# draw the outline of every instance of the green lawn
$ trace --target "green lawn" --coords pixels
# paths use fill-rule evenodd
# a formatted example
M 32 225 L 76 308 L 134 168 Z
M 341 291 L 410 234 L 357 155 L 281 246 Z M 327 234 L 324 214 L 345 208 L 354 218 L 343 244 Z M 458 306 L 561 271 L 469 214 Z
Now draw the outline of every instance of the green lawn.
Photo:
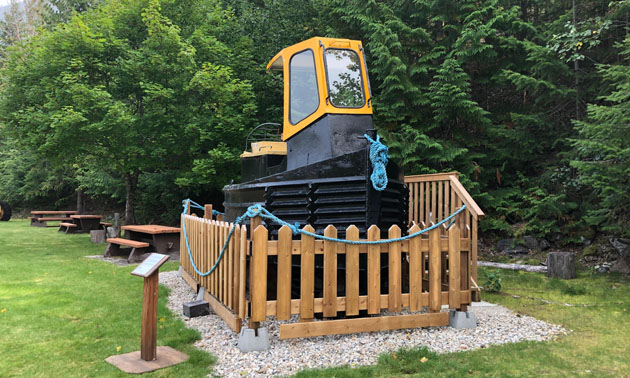
M 122 267 L 82 257 L 103 253 L 105 246 L 92 244 L 87 235 L 64 235 L 52 228 L 46 229 L 29 227 L 26 221 L 16 220 L 0 225 L 0 376 L 48 377 L 53 376 L 123 376 L 118 370 L 103 361 L 107 356 L 139 350 L 142 280 L 129 274 L 133 267 Z M 564 326 L 572 331 L 569 335 L 547 342 L 525 342 L 466 352 L 438 355 L 423 349 L 399 351 L 393 355 L 384 355 L 377 366 L 354 368 L 337 368 L 302 372 L 298 376 L 345 377 L 421 375 L 432 376 L 580 376 L 630 376 L 630 280 L 616 275 L 592 275 L 582 271 L 578 279 L 568 281 L 550 280 L 539 274 L 502 271 L 504 294 L 484 294 L 484 299 L 502 304 L 519 312 Z M 169 345 L 190 355 L 190 361 L 152 374 L 156 376 L 192 377 L 205 375 L 211 372 L 212 357 L 193 348 L 191 344 L 199 335 L 188 329 L 165 308 L 166 291 L 162 286 L 160 292 L 159 314 L 158 345 Z M 176 269 L 176 263 L 167 263 L 166 269 Z
M 543 274 L 508 271 L 501 271 L 504 286 L 502 294 L 483 293 L 485 300 L 501 304 L 520 313 L 536 317 L 572 330 L 570 334 L 549 342 L 525 342 L 490 347 L 486 349 L 440 355 L 421 349 L 400 351 L 393 355 L 382 355 L 378 365 L 353 369 L 338 368 L 301 372 L 300 377 L 334 377 L 399 376 L 405 375 L 424 376 L 451 376 L 455 377 L 470 376 L 595 376 L 630 377 L 630 281 L 618 275 L 595 275 L 580 271 L 578 279 L 566 281 L 546 278 Z M 421 362 L 422 357 L 427 357 L 426 363 Z M 543 299 L 553 303 L 546 303 L 538 299 Z
M 96 260 L 88 259 L 82 256 L 102 254 L 106 246 L 91 243 L 89 236 L 84 234 L 68 235 L 56 232 L 56 228 L 31 228 L 25 220 L 13 220 L 9 222 L 0 222 L 0 376 L 49 377 L 83 377 L 126 376 L 104 360 L 111 355 L 136 351 L 140 348 L 142 279 L 129 274 L 134 267 L 122 267 Z M 155 376 L 201 377 L 210 373 L 213 360 L 211 356 L 192 347 L 192 342 L 200 337 L 197 332 L 188 329 L 165 308 L 167 290 L 161 285 L 158 312 L 158 345 L 167 345 L 190 355 L 189 361 L 151 374 Z M 177 263 L 167 263 L 161 270 L 177 269 Z

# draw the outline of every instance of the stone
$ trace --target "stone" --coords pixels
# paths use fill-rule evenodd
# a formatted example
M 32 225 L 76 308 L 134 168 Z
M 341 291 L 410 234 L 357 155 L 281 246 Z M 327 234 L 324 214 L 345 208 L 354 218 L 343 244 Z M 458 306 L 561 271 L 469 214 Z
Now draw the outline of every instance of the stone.
M 264 351 L 270 349 L 270 342 L 268 332 L 265 327 L 261 327 L 256 330 L 249 328 L 242 328 L 241 333 L 240 331 L 237 347 L 244 353 L 255 351 Z
M 106 234 L 105 230 L 91 230 L 90 233 L 91 241 L 94 243 L 104 243 L 106 238 Z
M 630 240 L 626 239 L 622 239 L 612 238 L 608 240 L 610 241 L 610 243 L 621 256 L 626 256 L 630 255 Z
M 185 303 L 183 305 L 183 314 L 190 318 L 201 316 L 209 315 L 210 313 L 209 302 L 201 300 L 196 300 L 196 301 Z
M 497 246 L 497 250 L 501 252 L 506 250 L 507 249 L 512 248 L 515 244 L 515 240 L 513 239 L 502 239 L 498 241 Z
M 630 274 L 630 264 L 623 258 L 619 258 L 619 259 L 615 261 L 615 263 L 611 266 L 610 271 L 613 272 L 624 274 Z
M 509 248 L 503 251 L 506 255 L 512 256 L 519 255 L 525 255 L 529 253 L 529 250 L 526 248 L 522 246 L 515 246 L 517 247 Z
M 449 315 L 449 326 L 456 329 L 468 329 L 475 328 L 477 325 L 476 319 L 474 313 L 470 311 L 466 311 L 466 312 L 454 310 L 450 310 Z
M 116 238 L 116 231 L 114 227 L 107 227 L 107 238 Z
M 571 279 L 576 277 L 575 254 L 570 252 L 550 252 L 547 256 L 547 275 L 550 277 L 555 277 L 565 279 Z
M 610 268 L 608 266 L 602 265 L 596 265 L 594 268 L 596 272 L 601 273 L 606 273 L 608 272 Z
M 539 246 L 540 250 L 546 250 L 550 248 L 551 246 L 551 244 L 545 239 L 541 239 L 539 242 Z
M 540 249 L 540 244 L 537 239 L 531 236 L 527 235 L 523 237 L 523 242 L 524 246 L 531 250 L 536 250 Z

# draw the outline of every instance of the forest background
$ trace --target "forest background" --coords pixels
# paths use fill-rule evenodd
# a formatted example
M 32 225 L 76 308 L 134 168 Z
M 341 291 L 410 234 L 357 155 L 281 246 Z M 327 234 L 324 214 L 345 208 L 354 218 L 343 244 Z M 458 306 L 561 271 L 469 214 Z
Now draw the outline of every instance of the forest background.
M 370 0 L 28 0 L 11 4 L 0 27 L 0 199 L 19 209 L 87 208 L 101 211 L 124 210 L 127 222 L 177 223 L 182 199 L 190 197 L 201 203 L 221 203 L 223 185 L 239 179 L 239 160 L 248 132 L 261 122 L 280 122 L 282 115 L 282 77 L 265 72 L 265 65 L 280 49 L 316 35 L 362 40 L 365 48 L 373 95 L 375 123 L 391 154 L 408 175 L 459 170 L 461 181 L 487 214 L 480 226 L 485 235 L 519 237 L 527 234 L 566 244 L 582 244 L 602 234 L 630 237 L 630 1 L 533 0 L 509 1 Z

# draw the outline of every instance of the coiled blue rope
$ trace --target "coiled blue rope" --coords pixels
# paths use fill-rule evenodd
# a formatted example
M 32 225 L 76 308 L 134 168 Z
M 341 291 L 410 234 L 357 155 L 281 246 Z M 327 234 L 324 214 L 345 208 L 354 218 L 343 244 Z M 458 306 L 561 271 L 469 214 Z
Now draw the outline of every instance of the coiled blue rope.
M 410 239 L 437 228 L 449 221 L 448 228 L 454 223 L 453 218 L 465 209 L 467 205 L 464 205 L 446 218 L 434 225 L 409 235 L 393 239 L 389 239 L 373 241 L 361 240 L 356 241 L 334 238 L 313 233 L 299 228 L 299 223 L 291 224 L 275 216 L 260 204 L 256 204 L 249 207 L 245 213 L 236 219 L 231 228 L 224 245 L 215 263 L 209 271 L 205 272 L 199 271 L 194 261 L 190 250 L 188 238 L 184 221 L 182 225 L 186 247 L 190 261 L 196 273 L 202 276 L 206 276 L 212 273 L 218 266 L 222 258 L 234 232 L 236 225 L 240 225 L 243 221 L 257 216 L 283 226 L 288 226 L 292 231 L 294 235 L 299 233 L 322 240 L 357 245 L 377 245 L 398 242 Z M 189 206 L 192 201 L 188 199 L 183 201 L 183 205 L 184 209 L 182 214 L 186 214 Z
M 388 162 L 389 155 L 388 154 L 388 147 L 380 142 L 380 137 L 377 135 L 375 140 L 371 138 L 366 134 L 363 136 L 371 143 L 369 155 L 373 168 L 372 173 L 370 177 L 372 182 L 373 188 L 378 191 L 382 191 L 387 187 L 388 181 L 386 169 Z

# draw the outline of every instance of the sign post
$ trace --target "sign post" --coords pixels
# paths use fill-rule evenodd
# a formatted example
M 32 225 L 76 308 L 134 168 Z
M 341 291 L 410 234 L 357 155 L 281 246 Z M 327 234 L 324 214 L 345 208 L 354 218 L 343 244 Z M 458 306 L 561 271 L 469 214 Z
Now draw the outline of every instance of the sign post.
M 188 359 L 187 355 L 169 347 L 157 347 L 157 315 L 159 272 L 159 268 L 169 259 L 168 255 L 153 253 L 134 269 L 130 274 L 144 278 L 144 289 L 142 313 L 141 344 L 141 350 L 125 354 L 110 356 L 105 360 L 127 373 L 143 373 L 178 364 Z

